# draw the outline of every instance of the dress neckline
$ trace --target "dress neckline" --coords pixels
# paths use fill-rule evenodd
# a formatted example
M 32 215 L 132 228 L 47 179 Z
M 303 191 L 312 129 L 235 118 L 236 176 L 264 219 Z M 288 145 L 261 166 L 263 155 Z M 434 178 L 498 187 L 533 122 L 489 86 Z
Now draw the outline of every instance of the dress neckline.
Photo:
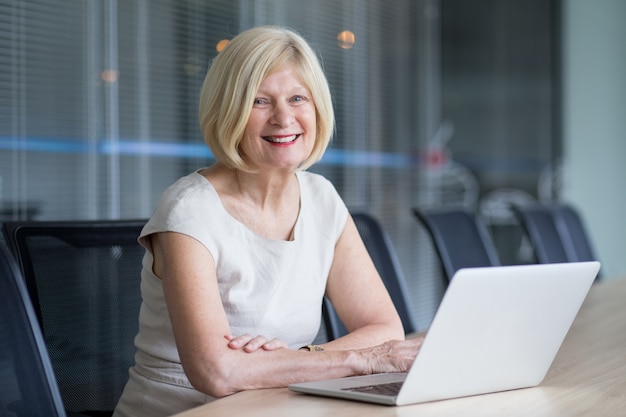
M 273 239 L 259 234 L 255 232 L 231 214 L 225 207 L 219 194 L 211 181 L 201 174 L 200 171 L 205 168 L 202 168 L 195 171 L 191 174 L 197 176 L 199 180 L 204 182 L 208 187 L 208 188 L 215 196 L 219 202 L 219 208 L 226 216 L 226 217 L 240 228 L 244 230 L 251 235 L 269 242 L 281 242 L 290 243 L 294 242 L 298 239 L 303 209 L 303 196 L 304 192 L 300 178 L 299 172 L 295 172 L 300 192 L 300 202 L 298 215 L 295 223 L 293 227 L 288 240 L 282 239 Z

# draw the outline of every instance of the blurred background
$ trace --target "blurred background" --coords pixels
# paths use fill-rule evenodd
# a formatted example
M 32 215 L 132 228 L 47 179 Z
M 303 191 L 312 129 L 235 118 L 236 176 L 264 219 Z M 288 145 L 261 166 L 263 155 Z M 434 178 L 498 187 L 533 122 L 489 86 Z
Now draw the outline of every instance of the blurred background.
M 462 206 L 476 212 L 488 224 L 503 264 L 531 263 L 532 251 L 508 207 L 512 203 L 565 201 L 581 211 L 607 278 L 626 275 L 626 195 L 624 189 L 626 145 L 626 46 L 626 2 L 617 0 L 221 0 L 0 0 L 0 221 L 30 219 L 44 220 L 148 218 L 162 191 L 177 178 L 213 162 L 198 129 L 197 102 L 207 66 L 227 41 L 245 28 L 267 24 L 285 25 L 300 32 L 319 54 L 331 86 L 337 118 L 337 132 L 325 158 L 311 169 L 331 179 L 351 209 L 368 211 L 379 219 L 390 236 L 410 288 L 417 325 L 427 327 L 443 292 L 440 267 L 428 238 L 411 213 L 413 207 Z

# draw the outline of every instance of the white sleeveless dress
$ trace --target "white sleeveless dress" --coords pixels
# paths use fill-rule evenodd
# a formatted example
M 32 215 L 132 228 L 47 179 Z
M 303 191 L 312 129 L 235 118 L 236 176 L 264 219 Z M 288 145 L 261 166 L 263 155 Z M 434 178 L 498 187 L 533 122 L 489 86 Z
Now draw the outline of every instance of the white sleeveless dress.
M 215 261 L 222 302 L 234 336 L 246 333 L 283 339 L 293 350 L 311 343 L 319 330 L 321 315 L 321 305 L 328 275 L 333 259 L 335 245 L 344 228 L 348 214 L 347 208 L 330 182 L 320 175 L 304 172 L 297 172 L 301 196 L 301 206 L 292 241 L 271 240 L 257 235 L 230 215 L 223 206 L 216 191 L 208 180 L 198 173 L 194 172 L 178 180 L 164 192 L 151 218 L 143 229 L 139 240 L 147 249 L 143 261 L 141 288 L 143 300 L 139 317 L 139 332 L 135 340 L 137 349 L 135 366 L 129 370 L 129 379 L 114 414 L 115 417 L 168 416 L 215 399 L 194 389 L 190 384 L 181 366 L 164 297 L 161 280 L 152 273 L 153 258 L 145 237 L 155 232 L 170 231 L 182 233 L 197 239 L 209 250 Z

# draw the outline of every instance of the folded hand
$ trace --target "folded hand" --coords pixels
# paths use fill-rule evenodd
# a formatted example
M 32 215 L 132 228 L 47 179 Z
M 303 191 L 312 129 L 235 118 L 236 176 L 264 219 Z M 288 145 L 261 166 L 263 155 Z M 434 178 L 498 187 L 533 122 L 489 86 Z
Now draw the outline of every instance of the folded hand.
M 269 340 L 264 336 L 260 335 L 254 336 L 254 337 L 248 334 L 237 336 L 225 335 L 226 340 L 228 340 L 228 347 L 234 350 L 241 349 L 246 352 L 249 353 L 262 349 L 266 351 L 278 350 L 279 349 L 288 348 L 287 344 L 280 339 L 276 338 Z

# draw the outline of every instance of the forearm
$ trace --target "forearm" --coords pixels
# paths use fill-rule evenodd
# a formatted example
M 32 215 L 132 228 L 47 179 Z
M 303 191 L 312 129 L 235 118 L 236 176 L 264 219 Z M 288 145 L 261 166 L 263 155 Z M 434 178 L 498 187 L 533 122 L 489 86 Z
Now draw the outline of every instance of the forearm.
M 323 345 L 326 350 L 360 349 L 378 345 L 390 340 L 404 340 L 405 336 L 401 324 L 390 325 L 388 324 L 371 324 L 360 328 L 351 332 L 346 335 L 334 340 L 328 342 Z
M 318 352 L 312 352 L 305 350 L 282 349 L 270 351 L 260 349 L 254 352 L 245 352 L 241 350 L 230 350 L 226 352 L 211 366 L 196 366 L 193 372 L 187 372 L 195 375 L 190 379 L 195 388 L 211 396 L 222 397 L 244 390 L 266 388 L 285 387 L 290 384 L 298 382 L 342 377 L 367 373 L 368 365 L 367 355 L 365 351 L 352 350 L 326 350 Z
M 385 372 L 399 372 L 406 371 L 412 363 L 421 345 L 421 338 L 403 340 L 403 334 L 399 334 L 402 339 L 388 339 L 388 336 L 372 336 L 378 330 L 376 325 L 364 327 L 345 337 L 324 345 L 324 351 L 295 350 L 284 348 L 266 350 L 262 348 L 249 352 L 242 348 L 227 348 L 218 355 L 213 351 L 210 358 L 195 361 L 195 365 L 190 363 L 185 368 L 190 380 L 196 389 L 214 397 L 223 397 L 243 390 L 282 387 L 299 382 Z M 370 347 L 340 348 L 347 345 L 355 346 L 362 344 Z M 385 342 L 376 343 L 379 337 Z

